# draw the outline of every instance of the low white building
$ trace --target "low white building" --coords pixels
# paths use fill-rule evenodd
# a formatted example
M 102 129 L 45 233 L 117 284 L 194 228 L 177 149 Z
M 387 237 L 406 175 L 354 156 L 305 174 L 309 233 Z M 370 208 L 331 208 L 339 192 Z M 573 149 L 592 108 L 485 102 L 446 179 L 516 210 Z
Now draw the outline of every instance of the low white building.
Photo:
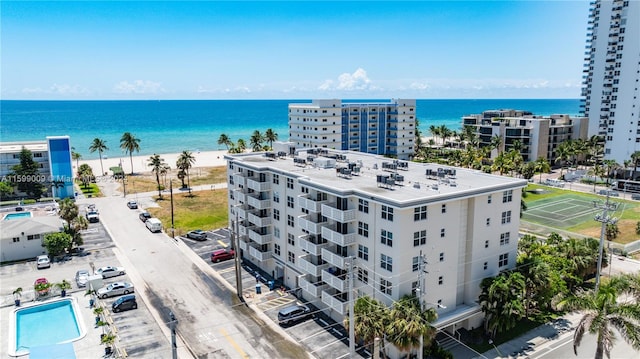
M 497 176 L 470 170 L 439 165 L 399 161 L 360 152 L 311 149 L 287 157 L 286 152 L 227 155 L 230 228 L 237 224 L 241 257 L 261 268 L 338 322 L 342 322 L 349 305 L 348 274 L 352 273 L 358 294 L 371 296 L 389 305 L 420 287 L 420 266 L 425 265 L 423 302 L 438 308 L 439 318 L 434 326 L 452 332 L 461 327 L 469 329 L 482 325 L 482 315 L 478 302 L 481 280 L 515 266 L 519 223 L 521 189 L 527 185 L 525 180 Z
M 44 236 L 49 233 L 56 233 L 63 230 L 63 221 L 56 215 L 51 216 L 37 216 L 26 218 L 22 218 L 8 219 L 4 218 L 0 222 L 0 262 L 23 260 L 33 258 L 39 255 L 48 254 L 44 245 Z M 17 213 L 25 213 L 23 212 L 14 212 Z M 6 214 L 2 214 L 3 218 Z

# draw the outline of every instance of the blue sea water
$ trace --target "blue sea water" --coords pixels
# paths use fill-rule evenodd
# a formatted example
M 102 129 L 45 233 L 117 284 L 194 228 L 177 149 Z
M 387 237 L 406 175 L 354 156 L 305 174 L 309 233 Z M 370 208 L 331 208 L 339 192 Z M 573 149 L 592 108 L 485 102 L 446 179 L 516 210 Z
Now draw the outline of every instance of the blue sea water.
M 307 102 L 311 100 L 237 100 L 113 101 L 31 101 L 1 100 L 0 105 L 0 142 L 44 140 L 46 136 L 69 135 L 73 147 L 86 159 L 98 159 L 98 153 L 90 153 L 88 149 L 93 139 L 97 137 L 105 140 L 109 150 L 104 153 L 111 158 L 121 156 L 125 154 L 119 147 L 119 140 L 124 132 L 130 132 L 140 139 L 140 152 L 133 154 L 148 155 L 155 153 L 176 153 L 184 150 L 199 151 L 226 149 L 216 143 L 221 133 L 227 134 L 234 142 L 241 137 L 247 141 L 254 130 L 264 131 L 270 127 L 278 134 L 279 140 L 288 140 L 288 103 Z M 462 116 L 497 109 L 516 109 L 530 111 L 537 115 L 566 114 L 578 116 L 580 112 L 580 99 L 485 99 L 473 100 L 417 100 L 416 112 L 420 127 L 426 135 L 430 125 L 445 125 L 451 129 L 460 129 Z

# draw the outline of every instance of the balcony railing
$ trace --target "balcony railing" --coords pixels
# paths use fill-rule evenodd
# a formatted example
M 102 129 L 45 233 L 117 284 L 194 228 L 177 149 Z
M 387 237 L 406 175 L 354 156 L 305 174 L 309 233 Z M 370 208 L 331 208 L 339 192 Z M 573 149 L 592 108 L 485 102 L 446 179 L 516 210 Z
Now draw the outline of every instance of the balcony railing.
M 335 208 L 336 203 L 332 203 L 328 204 L 322 204 L 321 209 L 322 215 L 330 219 L 344 223 L 354 221 L 356 217 L 356 210 L 354 209 L 347 210 L 343 210 Z
M 330 286 L 340 291 L 340 292 L 344 292 L 347 291 L 347 285 L 346 281 L 332 274 L 326 270 L 322 270 L 322 280 Z
M 328 288 L 328 285 L 324 284 L 317 284 L 310 281 L 305 277 L 300 277 L 299 282 L 300 283 L 298 283 L 302 290 L 310 294 L 312 297 L 317 298 L 321 297 L 321 295 L 322 291 Z
M 259 249 L 252 246 L 249 247 L 249 252 L 251 256 L 262 262 L 272 258 L 272 252 L 270 251 L 261 252 Z
M 251 196 L 247 196 L 247 204 L 255 208 L 260 209 L 266 209 L 270 207 L 271 207 L 271 200 L 269 199 L 261 199 Z
M 346 262 L 347 258 L 339 255 L 332 252 L 326 248 L 321 249 L 321 253 L 323 260 L 331 264 L 332 265 L 342 269 L 346 269 L 347 267 Z
M 302 208 L 307 210 L 311 212 L 318 213 L 321 211 L 321 206 L 323 202 L 319 201 L 315 201 L 311 199 L 307 198 L 303 196 L 299 196 L 298 199 L 298 205 Z
M 300 239 L 299 244 L 301 249 L 305 250 L 311 254 L 316 256 L 321 255 L 321 250 L 329 245 L 328 243 L 318 244 L 313 242 L 309 240 L 310 235 L 299 236 Z
M 269 216 L 261 217 L 253 213 L 248 212 L 248 216 L 247 219 L 252 223 L 259 227 L 264 227 L 268 226 L 272 224 L 272 218 Z
M 257 243 L 261 245 L 267 244 L 273 241 L 273 237 L 272 234 L 261 234 L 250 229 L 248 231 L 248 235 L 250 239 Z
M 246 252 L 247 251 L 249 247 L 248 243 L 243 240 L 239 240 L 239 244 L 240 248 L 241 249 Z
M 304 217 L 309 217 L 306 215 L 298 217 L 298 224 L 300 228 L 308 231 L 309 233 L 314 234 L 320 234 L 322 230 L 323 226 L 328 222 L 322 222 L 316 223 Z
M 342 315 L 345 315 L 347 312 L 347 303 L 340 300 L 332 295 L 334 291 L 330 291 L 322 290 L 322 302 L 324 303 L 337 312 Z
M 270 190 L 271 186 L 270 182 L 261 182 L 254 180 L 256 179 L 248 178 L 247 181 L 247 187 L 257 192 L 262 192 Z
M 339 233 L 334 230 L 335 226 L 330 227 L 321 227 L 321 233 L 324 238 L 333 243 L 337 244 L 341 246 L 347 246 L 351 244 L 355 243 L 356 239 L 355 233 L 351 233 L 343 234 Z
M 312 262 L 308 260 L 308 255 L 307 258 L 303 257 L 299 258 L 299 268 L 308 273 L 314 276 L 319 277 L 321 276 L 322 269 L 326 269 L 330 266 L 327 263 L 319 265 Z

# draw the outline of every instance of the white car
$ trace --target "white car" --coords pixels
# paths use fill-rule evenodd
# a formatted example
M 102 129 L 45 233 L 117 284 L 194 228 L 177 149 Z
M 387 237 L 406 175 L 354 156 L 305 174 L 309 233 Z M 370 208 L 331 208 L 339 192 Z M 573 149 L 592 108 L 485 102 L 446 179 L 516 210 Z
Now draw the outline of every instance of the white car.
M 100 275 L 104 278 L 108 278 L 126 274 L 125 273 L 125 269 L 122 267 L 105 266 L 100 268 L 96 270 L 95 274 Z
M 46 255 L 41 255 L 36 258 L 37 262 L 37 268 L 40 269 L 45 268 L 49 268 L 51 263 L 49 257 Z
M 80 270 L 76 272 L 75 280 L 77 284 L 78 287 L 86 287 L 90 274 L 88 270 Z
M 103 299 L 108 297 L 122 295 L 132 293 L 134 292 L 133 284 L 126 282 L 117 282 L 109 284 L 108 286 L 102 288 L 97 291 L 97 296 Z

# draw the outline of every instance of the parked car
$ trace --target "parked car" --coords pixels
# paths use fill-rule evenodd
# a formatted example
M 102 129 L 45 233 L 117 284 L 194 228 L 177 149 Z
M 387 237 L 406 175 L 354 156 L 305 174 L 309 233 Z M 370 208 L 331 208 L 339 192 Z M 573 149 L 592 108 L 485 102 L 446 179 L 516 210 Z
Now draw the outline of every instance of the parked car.
M 203 241 L 207 240 L 207 236 L 206 232 L 200 229 L 196 229 L 198 230 L 195 230 L 187 232 L 186 237 L 190 239 L 198 240 L 199 241 Z
M 86 216 L 87 220 L 91 223 L 95 223 L 99 222 L 99 217 L 98 212 L 92 211 L 88 212 L 87 211 Z
M 71 249 L 70 254 L 73 256 L 84 256 L 89 255 L 89 252 L 86 252 L 83 247 L 76 247 Z
M 155 233 L 163 231 L 162 230 L 162 222 L 157 218 L 149 218 L 146 222 L 145 220 L 145 225 L 150 231 Z
M 115 313 L 128 310 L 135 309 L 137 308 L 137 304 L 135 295 L 124 295 L 112 303 L 112 311 Z
M 211 257 L 211 261 L 215 263 L 226 260 L 231 259 L 235 257 L 235 251 L 232 249 L 220 249 L 212 252 Z
M 632 200 L 640 200 L 640 194 L 632 194 L 631 197 Z
M 76 283 L 78 287 L 86 287 L 90 273 L 88 270 L 79 270 L 76 272 L 75 279 Z
M 104 299 L 108 297 L 117 296 L 134 292 L 134 288 L 132 283 L 127 282 L 115 282 L 110 284 L 105 287 L 101 288 L 97 291 L 97 297 Z
M 114 276 L 124 275 L 126 270 L 122 267 L 105 266 L 97 269 L 96 272 L 97 275 L 101 275 L 103 278 L 116 277 Z
M 37 265 L 37 269 L 48 268 L 50 267 L 51 263 L 49 257 L 46 255 L 40 255 L 36 257 Z
M 296 321 L 306 319 L 312 316 L 310 310 L 307 306 L 301 305 L 293 305 L 287 307 L 283 309 L 278 312 L 278 320 L 279 324 L 284 325 L 289 324 Z
M 135 201 L 128 201 L 127 204 L 128 208 L 131 209 L 137 209 L 138 207 L 138 203 Z
M 152 218 L 151 214 L 145 211 L 139 214 L 139 218 L 143 223 L 147 221 L 148 219 Z

